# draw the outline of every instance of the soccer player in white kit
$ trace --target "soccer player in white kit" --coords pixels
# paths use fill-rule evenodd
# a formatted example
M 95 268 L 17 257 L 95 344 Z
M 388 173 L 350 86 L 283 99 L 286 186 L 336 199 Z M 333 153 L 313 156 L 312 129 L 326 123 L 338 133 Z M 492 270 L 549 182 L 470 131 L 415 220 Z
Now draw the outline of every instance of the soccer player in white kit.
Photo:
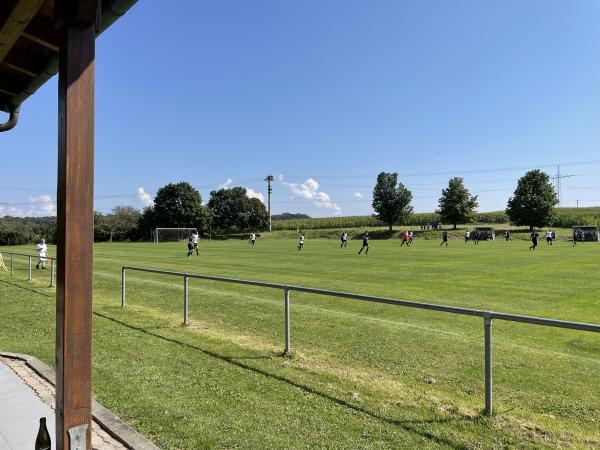
M 255 232 L 252 232 L 250 235 L 249 244 L 252 244 L 250 245 L 254 246 L 256 241 L 256 236 Z
M 342 232 L 341 237 L 340 235 L 341 242 L 340 249 L 341 247 L 345 247 L 347 246 L 348 234 L 349 233 L 345 232 L 346 231 Z
M 199 235 L 198 231 L 193 231 L 192 236 L 192 241 L 193 247 L 196 251 L 197 255 L 199 255 L 198 243 L 199 241 Z
M 299 251 L 303 249 L 304 245 L 305 238 L 303 234 L 301 234 L 299 238 L 298 247 L 298 249 Z
M 41 264 L 42 269 L 45 269 L 46 259 L 47 255 L 48 257 L 47 250 L 47 246 L 44 239 L 42 239 L 40 243 L 36 245 L 36 250 L 38 254 L 38 262 L 35 269 L 39 269 Z

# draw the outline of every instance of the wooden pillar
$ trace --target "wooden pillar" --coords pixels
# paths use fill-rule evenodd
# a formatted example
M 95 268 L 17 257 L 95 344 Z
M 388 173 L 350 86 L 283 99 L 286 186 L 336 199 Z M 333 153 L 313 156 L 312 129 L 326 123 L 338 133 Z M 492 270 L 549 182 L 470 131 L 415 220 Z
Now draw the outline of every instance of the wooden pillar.
M 83 449 L 91 449 L 91 382 L 93 255 L 94 95 L 95 21 L 89 24 L 73 21 L 74 14 L 62 15 L 59 72 L 59 98 L 57 224 L 57 257 L 56 351 L 56 449 L 69 449 L 71 444 L 69 430 L 82 425 L 87 425 L 87 430 L 78 427 Z M 62 2 L 63 12 L 78 1 Z

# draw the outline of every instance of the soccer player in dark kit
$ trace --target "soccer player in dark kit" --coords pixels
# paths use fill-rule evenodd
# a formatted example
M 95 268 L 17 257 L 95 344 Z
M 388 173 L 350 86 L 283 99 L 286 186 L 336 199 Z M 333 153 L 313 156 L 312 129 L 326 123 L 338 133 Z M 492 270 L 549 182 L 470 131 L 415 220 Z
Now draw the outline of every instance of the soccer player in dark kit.
M 362 238 L 363 242 L 362 241 L 362 246 L 358 253 L 360 255 L 365 248 L 366 248 L 365 254 L 368 254 L 369 248 L 368 239 L 369 241 L 368 231 L 366 231 Z
M 537 246 L 538 242 L 539 235 L 535 229 L 534 227 L 533 231 L 530 236 L 532 244 L 529 248 L 531 250 L 535 250 Z
M 439 245 L 442 246 L 445 244 L 447 247 L 448 245 L 448 234 L 447 230 L 444 230 L 442 234 L 442 243 Z

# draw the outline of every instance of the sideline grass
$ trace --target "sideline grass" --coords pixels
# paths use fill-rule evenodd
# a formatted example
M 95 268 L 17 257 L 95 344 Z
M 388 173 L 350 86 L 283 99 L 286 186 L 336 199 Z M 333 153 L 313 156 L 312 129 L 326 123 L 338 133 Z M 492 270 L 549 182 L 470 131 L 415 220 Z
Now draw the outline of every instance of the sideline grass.
M 243 241 L 201 242 L 201 255 L 186 260 L 184 244 L 97 244 L 95 249 L 94 338 L 94 390 L 96 398 L 164 448 L 204 448 L 213 447 L 280 448 L 316 447 L 339 448 L 430 448 L 600 446 L 600 386 L 595 382 L 600 366 L 600 335 L 494 321 L 494 386 L 496 418 L 484 419 L 479 414 L 483 405 L 483 324 L 480 319 L 302 294 L 292 292 L 292 358 L 283 358 L 283 295 L 280 291 L 194 280 L 190 281 L 190 327 L 182 328 L 182 279 L 146 274 L 128 274 L 128 308 L 120 309 L 120 267 L 126 264 L 302 285 L 587 322 L 600 322 L 597 271 L 600 245 L 586 244 L 573 248 L 565 241 L 530 252 L 525 242 L 482 242 L 478 247 L 453 240 L 447 248 L 434 241 L 417 241 L 412 248 L 399 248 L 399 241 L 373 241 L 369 256 L 357 256 L 359 242 L 352 241 L 346 250 L 333 240 L 308 240 L 304 251 L 297 252 L 294 240 L 260 240 L 253 249 Z M 24 263 L 13 277 L 0 274 L 0 349 L 32 354 L 53 365 L 54 301 L 46 279 L 27 283 Z

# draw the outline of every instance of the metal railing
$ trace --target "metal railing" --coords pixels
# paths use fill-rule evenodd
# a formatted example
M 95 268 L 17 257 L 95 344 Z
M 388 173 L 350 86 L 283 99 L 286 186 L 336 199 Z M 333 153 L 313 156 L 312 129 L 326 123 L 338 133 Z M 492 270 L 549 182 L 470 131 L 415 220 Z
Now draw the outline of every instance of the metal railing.
M 291 351 L 290 291 L 293 291 L 359 300 L 378 303 L 464 315 L 482 317 L 484 324 L 484 361 L 485 415 L 492 416 L 493 408 L 492 361 L 492 323 L 494 319 L 545 326 L 563 328 L 600 333 L 600 325 L 510 314 L 466 308 L 372 296 L 298 286 L 214 276 L 154 269 L 132 266 L 122 266 L 121 306 L 126 307 L 126 270 L 177 276 L 182 276 L 184 281 L 183 316 L 184 325 L 188 325 L 188 302 L 189 280 L 191 278 L 232 283 L 277 289 L 282 289 L 284 293 L 284 335 L 285 343 L 284 354 L 289 355 Z
M 14 276 L 14 256 L 24 257 L 28 257 L 28 281 L 32 281 L 32 258 L 39 258 L 39 255 L 34 255 L 0 250 L 1 255 L 10 255 L 9 265 L 10 269 L 10 274 Z M 55 269 L 55 264 L 56 258 L 54 257 L 47 256 L 43 259 L 50 260 L 50 287 L 54 287 Z

